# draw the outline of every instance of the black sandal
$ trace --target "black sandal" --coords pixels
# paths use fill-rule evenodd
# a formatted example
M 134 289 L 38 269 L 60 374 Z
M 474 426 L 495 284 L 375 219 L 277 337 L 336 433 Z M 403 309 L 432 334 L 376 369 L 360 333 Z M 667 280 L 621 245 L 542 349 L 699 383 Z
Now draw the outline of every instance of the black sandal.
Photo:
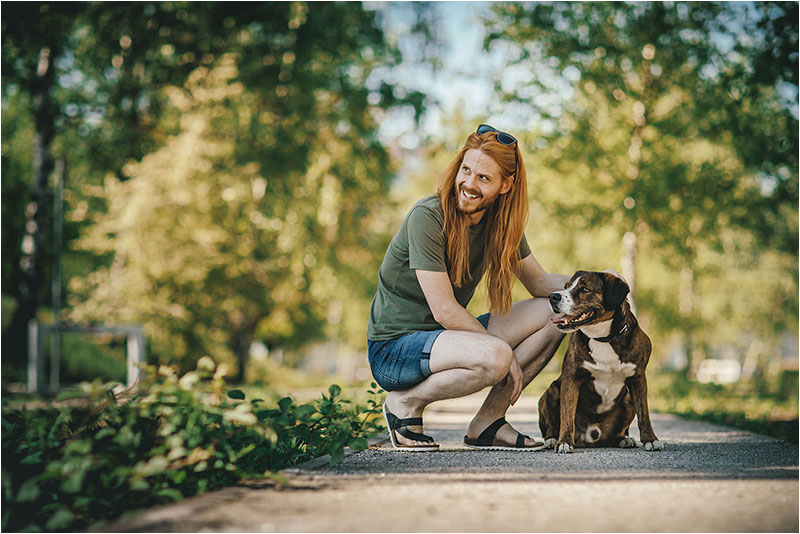
M 498 419 L 490 425 L 475 439 L 464 436 L 464 444 L 471 448 L 493 450 L 532 451 L 541 450 L 545 448 L 545 444 L 537 441 L 534 446 L 525 446 L 525 439 L 532 439 L 518 432 L 515 446 L 511 446 L 497 443 L 495 438 L 498 430 L 507 423 L 506 419 L 503 417 Z
M 411 431 L 405 427 L 412 426 L 422 426 L 423 422 L 421 417 L 401 419 L 389 412 L 385 404 L 383 406 L 383 413 L 389 432 L 391 442 L 394 448 L 409 451 L 434 451 L 439 450 L 439 445 L 435 443 L 433 438 L 429 436 Z M 408 439 L 426 443 L 430 445 L 408 445 L 401 443 L 397 440 L 396 432 Z

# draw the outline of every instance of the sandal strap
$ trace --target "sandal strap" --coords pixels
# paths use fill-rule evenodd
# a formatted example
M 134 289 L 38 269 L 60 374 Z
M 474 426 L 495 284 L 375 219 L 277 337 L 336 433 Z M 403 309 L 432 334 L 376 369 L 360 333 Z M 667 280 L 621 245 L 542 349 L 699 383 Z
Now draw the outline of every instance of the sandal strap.
M 421 417 L 417 417 L 401 419 L 386 410 L 386 416 L 390 429 L 396 431 L 403 436 L 411 440 L 423 442 L 434 442 L 433 438 L 424 434 L 414 432 L 407 428 L 409 426 L 423 426 L 423 420 Z
M 525 448 L 525 439 L 530 439 L 529 436 L 524 435 L 520 433 L 519 432 L 516 441 L 516 448 Z
M 393 431 L 402 427 L 413 426 L 423 426 L 423 421 L 422 417 L 416 417 L 401 419 L 387 410 L 386 414 L 390 427 Z
M 479 446 L 489 446 L 493 445 L 495 436 L 497 432 L 503 425 L 507 424 L 506 418 L 502 417 L 495 421 L 484 430 L 478 437 L 475 444 Z

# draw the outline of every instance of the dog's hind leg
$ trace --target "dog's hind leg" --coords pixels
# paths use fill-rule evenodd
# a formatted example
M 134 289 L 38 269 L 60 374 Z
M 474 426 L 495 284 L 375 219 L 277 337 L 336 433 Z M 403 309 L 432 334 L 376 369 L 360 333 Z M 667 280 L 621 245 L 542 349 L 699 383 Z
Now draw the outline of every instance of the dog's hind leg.
M 624 434 L 619 436 L 616 440 L 619 448 L 634 448 L 638 446 L 637 440 L 629 435 L 629 428 L 626 428 Z

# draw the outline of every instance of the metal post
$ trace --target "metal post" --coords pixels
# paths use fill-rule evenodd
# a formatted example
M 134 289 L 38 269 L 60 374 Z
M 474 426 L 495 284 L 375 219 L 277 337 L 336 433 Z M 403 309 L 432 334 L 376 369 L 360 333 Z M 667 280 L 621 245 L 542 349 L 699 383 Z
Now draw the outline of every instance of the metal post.
M 132 329 L 128 334 L 127 343 L 127 387 L 133 387 L 139 380 L 141 370 L 139 366 L 145 360 L 144 347 L 144 339 L 141 327 Z
M 42 358 L 40 342 L 41 338 L 40 332 L 40 328 L 37 321 L 34 319 L 28 323 L 28 392 L 33 393 L 39 393 L 43 388 L 43 379 L 44 363 Z
M 62 256 L 63 226 L 63 195 L 66 176 L 66 159 L 62 157 L 56 161 L 57 176 L 54 197 L 54 207 L 53 236 L 54 254 L 53 273 L 51 285 L 51 298 L 54 321 L 52 330 L 51 347 L 50 391 L 54 392 L 58 391 L 60 379 L 61 337 L 60 327 L 61 319 Z

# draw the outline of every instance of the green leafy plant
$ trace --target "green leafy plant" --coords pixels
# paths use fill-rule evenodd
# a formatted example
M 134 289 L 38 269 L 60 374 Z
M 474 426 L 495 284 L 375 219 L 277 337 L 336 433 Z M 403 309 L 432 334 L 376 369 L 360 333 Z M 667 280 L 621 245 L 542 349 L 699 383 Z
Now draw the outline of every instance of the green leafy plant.
M 34 409 L 4 406 L 2 417 L 2 496 L 3 506 L 2 529 L 6 531 L 79 529 L 99 519 L 114 519 L 129 510 L 169 502 L 235 483 L 244 477 L 274 477 L 277 470 L 329 453 L 331 466 L 341 461 L 345 448 L 366 449 L 368 436 L 376 430 L 377 396 L 381 391 L 370 391 L 369 408 L 354 406 L 341 397 L 341 387 L 333 385 L 315 402 L 299 405 L 287 396 L 271 407 L 261 399 L 248 400 L 239 389 L 223 394 L 225 366 L 217 367 L 209 357 L 199 359 L 197 369 L 179 377 L 172 367 L 149 368 L 139 392 L 114 392 L 114 384 L 84 383 L 59 398 L 66 406 Z

